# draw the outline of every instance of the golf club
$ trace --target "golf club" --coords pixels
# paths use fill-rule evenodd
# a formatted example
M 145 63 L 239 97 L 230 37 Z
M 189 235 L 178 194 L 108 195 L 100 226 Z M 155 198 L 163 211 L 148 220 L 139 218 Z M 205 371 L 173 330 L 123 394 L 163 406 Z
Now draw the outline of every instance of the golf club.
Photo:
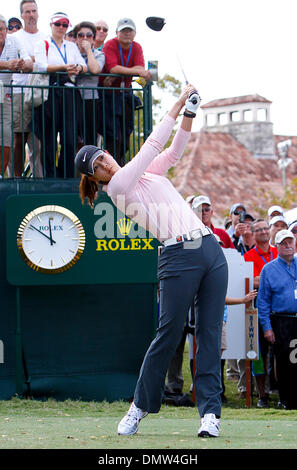
M 164 18 L 151 16 L 153 17 L 147 17 L 146 19 L 146 23 L 149 28 L 155 31 L 161 31 L 166 23 Z M 188 80 L 186 76 L 180 60 L 177 54 L 176 54 L 179 64 L 185 80 L 186 85 L 189 84 Z

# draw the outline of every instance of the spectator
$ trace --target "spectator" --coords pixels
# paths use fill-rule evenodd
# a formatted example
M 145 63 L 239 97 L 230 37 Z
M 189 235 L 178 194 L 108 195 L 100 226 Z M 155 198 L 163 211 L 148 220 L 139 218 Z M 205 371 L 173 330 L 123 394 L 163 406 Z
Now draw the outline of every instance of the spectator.
M 260 321 L 263 328 L 265 340 L 272 344 L 275 353 L 276 361 L 276 371 L 278 382 L 280 406 L 286 409 L 297 409 L 297 362 L 291 358 L 292 348 L 296 347 L 297 329 L 297 295 L 296 284 L 297 262 L 296 257 L 294 257 L 296 242 L 295 238 L 291 231 L 287 230 L 281 230 L 276 234 L 275 241 L 279 257 L 267 265 L 263 267 L 260 278 L 260 284 L 257 303 Z
M 232 223 L 230 227 L 226 230 L 231 239 L 236 249 L 239 241 L 239 239 L 241 235 L 245 229 L 245 224 L 242 222 L 240 222 L 240 215 L 243 211 L 244 214 L 247 211 L 242 203 L 236 203 L 231 207 L 230 214 L 231 219 Z
M 37 44 L 35 50 L 35 56 L 39 71 L 50 73 L 50 87 L 48 99 L 44 104 L 35 109 L 35 131 L 41 140 L 43 133 L 42 125 L 46 130 L 43 144 L 45 157 L 45 177 L 75 177 L 74 158 L 76 149 L 78 124 L 76 103 L 81 97 L 73 82 L 78 74 L 87 72 L 87 68 L 76 44 L 64 39 L 67 28 L 71 25 L 67 14 L 59 11 L 50 18 L 51 35 L 48 39 Z M 58 132 L 60 136 L 60 150 L 58 167 L 56 170 L 56 155 L 58 151 L 57 136 Z M 57 72 L 67 72 L 67 74 L 57 75 Z
M 43 171 L 40 152 L 40 141 L 31 134 L 30 125 L 32 118 L 32 104 L 24 102 L 24 95 L 28 81 L 30 75 L 18 74 L 13 74 L 13 85 L 18 86 L 13 88 L 13 112 L 14 134 L 14 155 L 13 153 L 14 167 L 10 171 L 13 176 L 21 178 L 24 167 L 25 144 L 28 143 L 29 152 L 30 168 L 34 177 L 43 177 Z M 37 43 L 47 37 L 44 33 L 38 30 L 38 8 L 35 0 L 31 1 L 23 0 L 20 4 L 20 9 L 21 17 L 24 23 L 24 28 L 19 30 L 15 35 L 27 51 L 33 62 L 35 61 L 34 54 L 34 48 Z
M 243 231 L 239 241 L 237 245 L 237 249 L 241 254 L 242 255 L 254 247 L 255 241 L 253 232 L 251 231 L 251 227 L 252 223 L 255 219 L 254 218 L 251 214 L 246 213 L 244 222 L 245 226 L 245 230 Z
M 80 87 L 86 87 L 86 89 L 79 89 L 83 102 L 83 106 L 80 114 L 83 118 L 82 140 L 84 144 L 90 144 L 97 145 L 98 121 L 99 104 L 97 86 L 98 88 L 98 78 L 96 75 L 100 73 L 105 63 L 105 56 L 102 52 L 94 48 L 94 40 L 96 33 L 96 28 L 94 24 L 90 22 L 82 22 L 74 28 L 74 35 L 76 39 L 76 43 L 85 62 L 89 73 L 94 74 L 94 75 L 79 75 L 76 84 Z
M 66 33 L 65 39 L 71 42 L 72 42 L 76 43 L 76 39 L 74 35 L 74 30 L 72 29 L 70 30 Z
M 271 246 L 275 246 L 275 237 L 278 231 L 288 228 L 285 220 L 284 217 L 279 215 L 280 216 L 276 216 L 272 217 L 269 221 L 269 223 L 270 231 L 269 229 L 270 237 L 270 244 Z
M 254 288 L 259 289 L 260 274 L 264 266 L 278 256 L 278 252 L 276 248 L 269 245 L 269 227 L 267 222 L 263 219 L 256 219 L 252 224 L 252 229 L 255 239 L 255 247 L 244 254 L 245 261 L 249 261 L 254 263 L 253 269 L 254 283 Z M 264 408 L 268 407 L 268 392 L 269 392 L 265 386 L 266 381 L 268 377 L 267 372 L 268 366 L 267 362 L 268 350 L 268 343 L 265 341 L 263 331 L 261 326 L 259 323 L 259 360 L 253 362 L 253 368 L 256 379 L 259 397 L 257 407 Z
M 23 28 L 21 21 L 17 18 L 15 17 L 13 17 L 8 20 L 8 34 L 12 34 L 18 31 Z
M 245 206 L 241 203 L 237 203 L 232 206 L 230 211 L 231 223 L 227 220 L 225 223 L 226 228 L 226 222 L 230 225 L 226 229 L 226 230 L 232 241 L 236 249 L 241 252 L 244 248 L 245 243 L 243 242 L 242 235 L 245 234 L 246 238 L 244 239 L 250 238 L 246 230 L 247 226 L 245 216 L 246 211 Z M 239 361 L 235 359 L 227 359 L 227 368 L 226 372 L 227 380 L 237 382 L 238 388 L 240 394 L 244 394 L 244 387 L 240 385 L 243 383 L 245 374 L 245 365 L 243 365 L 243 361 Z M 244 215 L 244 222 L 240 222 L 240 215 L 242 212 Z
M 107 23 L 103 20 L 99 20 L 95 22 L 96 31 L 96 35 L 94 41 L 94 46 L 96 50 L 102 51 L 104 44 L 105 41 L 108 34 L 108 28 L 109 30 Z
M 268 218 L 268 220 L 272 220 L 270 219 L 276 216 L 284 216 L 284 212 L 281 206 L 277 205 L 272 205 L 274 206 L 269 207 L 267 214 Z
M 293 234 L 296 240 L 296 256 L 297 254 L 297 221 L 292 222 L 289 226 L 289 229 Z
M 12 76 L 12 72 L 28 72 L 32 70 L 33 64 L 31 59 L 27 52 L 17 38 L 16 35 L 8 35 L 8 29 L 7 22 L 4 16 L 0 15 L 0 71 L 9 71 L 10 73 L 0 73 L 0 79 L 4 85 L 4 99 L 0 111 L 0 143 L 1 147 L 0 170 L 0 174 L 3 178 L 9 161 L 12 138 L 11 131 L 11 106 L 11 96 L 12 94 L 10 85 Z
M 136 27 L 133 21 L 127 18 L 124 18 L 118 21 L 116 32 L 117 36 L 104 44 L 103 51 L 105 55 L 105 66 L 103 72 L 113 74 L 119 74 L 124 77 L 106 77 L 103 81 L 104 87 L 115 87 L 125 89 L 114 93 L 111 91 L 104 93 L 105 108 L 103 108 L 105 113 L 105 130 L 103 125 L 104 121 L 102 116 L 101 124 L 102 128 L 100 133 L 105 136 L 105 147 L 110 153 L 114 155 L 120 166 L 124 165 L 126 160 L 125 156 L 130 144 L 130 135 L 134 127 L 134 111 L 136 100 L 134 97 L 131 86 L 133 74 L 141 76 L 147 80 L 151 80 L 151 72 L 145 69 L 145 65 L 142 46 L 134 40 L 136 33 Z
M 212 230 L 214 234 L 218 235 L 220 239 L 223 243 L 223 248 L 234 248 L 234 246 L 231 239 L 226 231 L 220 228 L 215 228 L 212 222 L 213 210 L 211 202 L 208 196 L 201 195 L 193 199 L 192 207 L 204 224 Z

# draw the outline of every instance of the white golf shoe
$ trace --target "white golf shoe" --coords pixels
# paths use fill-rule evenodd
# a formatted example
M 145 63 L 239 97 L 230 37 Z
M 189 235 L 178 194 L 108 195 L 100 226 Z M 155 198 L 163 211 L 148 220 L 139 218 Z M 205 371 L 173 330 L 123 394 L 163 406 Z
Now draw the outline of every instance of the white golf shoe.
M 144 411 L 139 408 L 137 408 L 133 401 L 127 413 L 124 417 L 120 422 L 118 426 L 118 434 L 121 435 L 132 435 L 136 433 L 138 429 L 139 425 L 141 419 L 147 416 L 148 412 Z
M 218 437 L 219 435 L 220 420 L 218 418 L 217 419 L 215 414 L 209 413 L 204 415 L 201 419 L 201 425 L 198 432 L 198 437 Z

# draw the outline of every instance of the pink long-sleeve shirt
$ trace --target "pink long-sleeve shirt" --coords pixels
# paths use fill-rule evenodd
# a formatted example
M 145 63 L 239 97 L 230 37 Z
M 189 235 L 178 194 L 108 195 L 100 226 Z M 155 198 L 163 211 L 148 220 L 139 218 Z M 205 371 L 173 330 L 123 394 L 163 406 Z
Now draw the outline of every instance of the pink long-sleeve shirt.
M 176 164 L 182 155 L 191 134 L 179 128 L 170 147 L 162 151 L 172 132 L 175 122 L 172 117 L 166 115 L 161 122 L 153 131 L 147 139 L 136 156 L 128 163 L 114 174 L 107 187 L 107 193 L 118 208 L 142 227 L 150 231 L 155 238 L 162 242 L 167 239 L 191 232 L 189 231 L 205 227 L 202 222 L 170 182 L 165 176 L 169 168 Z

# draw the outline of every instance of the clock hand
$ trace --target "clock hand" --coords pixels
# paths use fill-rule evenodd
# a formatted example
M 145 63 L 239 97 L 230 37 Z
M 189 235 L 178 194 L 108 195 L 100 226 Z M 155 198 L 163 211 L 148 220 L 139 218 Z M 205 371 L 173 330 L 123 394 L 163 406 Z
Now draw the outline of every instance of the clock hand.
M 47 235 L 38 229 L 34 226 L 30 224 L 30 225 L 29 227 L 36 230 L 37 231 L 50 240 L 51 242 L 55 243 L 57 243 L 53 240 Z
M 53 245 L 54 240 L 53 240 L 52 236 L 52 232 L 51 228 L 50 217 L 49 220 L 49 224 L 50 238 L 51 245 Z

